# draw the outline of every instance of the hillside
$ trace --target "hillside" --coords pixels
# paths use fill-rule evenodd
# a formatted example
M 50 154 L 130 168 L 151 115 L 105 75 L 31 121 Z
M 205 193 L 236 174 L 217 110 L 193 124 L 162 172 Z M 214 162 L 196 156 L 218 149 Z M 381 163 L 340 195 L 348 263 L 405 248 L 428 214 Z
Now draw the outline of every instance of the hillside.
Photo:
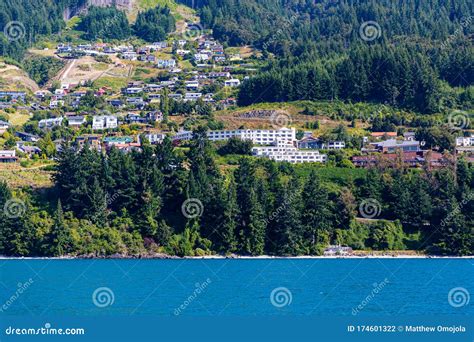
M 336 99 L 385 103 L 425 113 L 430 113 L 449 110 L 455 97 L 455 106 L 465 109 L 473 108 L 472 90 L 466 89 L 474 83 L 474 49 L 469 36 L 473 26 L 473 4 L 464 0 L 423 2 L 412 0 L 405 0 L 396 6 L 390 1 L 371 2 L 359 1 L 344 1 L 336 3 L 328 0 L 319 2 L 286 0 L 238 1 L 181 0 L 180 2 L 197 7 L 203 26 L 212 29 L 215 36 L 231 45 L 252 44 L 265 52 L 267 64 L 263 73 L 246 83 L 240 92 L 239 103 L 245 105 L 257 102 L 273 102 L 303 100 L 331 100 Z

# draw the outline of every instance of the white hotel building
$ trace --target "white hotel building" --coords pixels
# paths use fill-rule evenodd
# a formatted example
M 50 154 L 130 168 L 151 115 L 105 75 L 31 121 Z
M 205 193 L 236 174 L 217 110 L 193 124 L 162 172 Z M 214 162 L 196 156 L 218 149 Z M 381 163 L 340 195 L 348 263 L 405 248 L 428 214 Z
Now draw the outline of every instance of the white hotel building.
M 224 130 L 208 131 L 207 135 L 210 141 L 218 141 L 227 140 L 231 138 L 238 138 L 242 140 L 251 140 L 253 144 L 260 145 L 268 145 L 273 144 L 278 141 L 288 144 L 293 144 L 296 140 L 296 132 L 295 128 L 283 128 L 276 130 L 266 130 L 262 129 L 254 130 L 247 129 L 231 130 Z M 190 131 L 179 131 L 173 138 L 173 140 L 191 140 L 193 133 Z
M 283 161 L 293 163 L 318 162 L 322 163 L 327 161 L 327 155 L 321 154 L 316 150 L 300 150 L 290 144 L 281 141 L 277 141 L 276 146 L 267 146 L 253 147 L 252 150 L 253 155 L 259 157 L 265 157 L 275 161 Z

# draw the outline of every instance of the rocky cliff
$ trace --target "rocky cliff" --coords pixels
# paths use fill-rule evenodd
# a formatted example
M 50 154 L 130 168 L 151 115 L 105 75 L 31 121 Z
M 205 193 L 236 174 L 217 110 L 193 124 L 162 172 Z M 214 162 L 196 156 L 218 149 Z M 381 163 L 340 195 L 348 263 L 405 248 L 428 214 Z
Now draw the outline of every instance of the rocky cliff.
M 64 20 L 68 20 L 74 16 L 86 12 L 88 7 L 93 6 L 105 7 L 110 6 L 115 6 L 120 9 L 125 10 L 131 10 L 132 6 L 133 0 L 87 0 L 81 5 L 66 8 L 63 14 Z

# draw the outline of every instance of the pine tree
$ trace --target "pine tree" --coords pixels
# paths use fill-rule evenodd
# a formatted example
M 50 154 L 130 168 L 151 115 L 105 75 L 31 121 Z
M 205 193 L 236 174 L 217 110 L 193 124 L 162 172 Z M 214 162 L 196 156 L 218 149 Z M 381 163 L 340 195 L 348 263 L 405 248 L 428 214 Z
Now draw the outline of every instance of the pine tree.
M 51 255 L 57 256 L 61 256 L 65 255 L 69 253 L 73 250 L 72 241 L 69 228 L 65 221 L 61 202 L 59 199 L 58 201 L 56 210 L 54 214 L 54 222 L 50 232 L 47 238 L 47 244 L 44 248 L 49 250 Z
M 435 243 L 434 244 L 435 248 L 439 249 L 439 252 L 446 255 L 472 255 L 474 246 L 473 245 L 473 240 L 472 235 L 473 231 L 472 226 L 468 225 L 459 202 L 453 197 L 452 197 L 447 208 L 444 211 L 445 215 L 437 230 Z
M 239 168 L 235 171 L 235 177 L 237 185 L 237 201 L 239 208 L 238 226 L 237 226 L 239 246 L 239 252 L 243 254 L 258 255 L 263 254 L 264 250 L 266 225 L 265 220 L 264 213 L 257 197 L 256 188 L 255 168 L 248 159 L 242 158 L 239 164 Z
M 311 253 L 315 253 L 318 252 L 319 245 L 328 243 L 327 239 L 332 233 L 333 229 L 331 219 L 331 213 L 328 206 L 328 197 L 327 192 L 321 185 L 319 177 L 313 170 L 307 181 L 302 194 L 303 208 L 302 221 L 304 232 L 305 241 L 308 246 Z

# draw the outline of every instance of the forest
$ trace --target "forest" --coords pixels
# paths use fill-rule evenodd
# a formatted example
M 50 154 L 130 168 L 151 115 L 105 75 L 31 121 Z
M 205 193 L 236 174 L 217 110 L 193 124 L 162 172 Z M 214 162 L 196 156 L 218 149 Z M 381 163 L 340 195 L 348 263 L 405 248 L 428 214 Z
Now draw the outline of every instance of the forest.
M 237 162 L 225 168 L 217 163 L 216 147 L 208 141 L 204 129 L 197 129 L 188 147 L 174 147 L 169 138 L 156 147 L 145 142 L 142 152 L 123 153 L 113 148 L 105 155 L 86 146 L 78 152 L 66 142 L 58 155 L 54 178 L 56 186 L 45 193 L 29 190 L 11 190 L 4 182 L 0 186 L 0 207 L 7 208 L 0 213 L 0 254 L 12 256 L 104 256 L 118 254 L 131 256 L 158 253 L 181 256 L 195 256 L 212 254 L 267 255 L 319 255 L 329 243 L 348 245 L 356 249 L 392 250 L 413 249 L 437 255 L 467 255 L 473 253 L 472 230 L 474 226 L 473 202 L 474 168 L 460 158 L 455 166 L 436 170 L 426 167 L 420 170 L 406 169 L 401 161 L 393 168 L 373 168 L 357 177 L 326 178 L 324 168 L 299 166 L 258 159 L 243 155 L 235 155 Z M 229 141 L 227 147 L 220 149 L 219 154 L 248 152 L 245 142 Z M 364 223 L 362 203 L 376 203 L 377 219 Z M 335 167 L 331 173 L 336 174 L 341 170 Z
M 7 56 L 19 60 L 22 58 L 27 48 L 31 46 L 35 43 L 40 35 L 50 35 L 60 32 L 65 26 L 63 15 L 64 10 L 69 7 L 79 7 L 88 0 L 5 0 L 0 2 L 0 56 Z M 6 32 L 12 36 L 7 38 Z
M 168 7 L 158 7 L 139 12 L 135 22 L 131 27 L 125 13 L 125 12 L 113 7 L 104 7 L 106 8 L 91 6 L 86 15 L 82 16 L 78 29 L 85 32 L 84 38 L 93 41 L 98 39 L 109 40 L 115 39 L 122 40 L 130 38 L 132 33 L 138 37 L 150 42 L 165 40 L 167 33 L 171 32 L 175 30 L 175 20 Z
M 473 3 L 465 0 L 424 2 L 417 0 L 406 0 L 395 3 L 391 1 L 334 1 L 256 0 L 251 1 L 219 0 L 181 0 L 188 5 L 195 5 L 205 26 L 213 29 L 214 36 L 230 45 L 253 45 L 263 50 L 265 58 L 269 61 L 265 71 L 257 77 L 247 81 L 240 93 L 239 103 L 243 105 L 259 102 L 271 101 L 339 99 L 349 101 L 366 101 L 392 104 L 399 107 L 425 113 L 441 112 L 449 108 L 473 108 L 474 54 L 472 42 L 469 37 L 473 27 Z

